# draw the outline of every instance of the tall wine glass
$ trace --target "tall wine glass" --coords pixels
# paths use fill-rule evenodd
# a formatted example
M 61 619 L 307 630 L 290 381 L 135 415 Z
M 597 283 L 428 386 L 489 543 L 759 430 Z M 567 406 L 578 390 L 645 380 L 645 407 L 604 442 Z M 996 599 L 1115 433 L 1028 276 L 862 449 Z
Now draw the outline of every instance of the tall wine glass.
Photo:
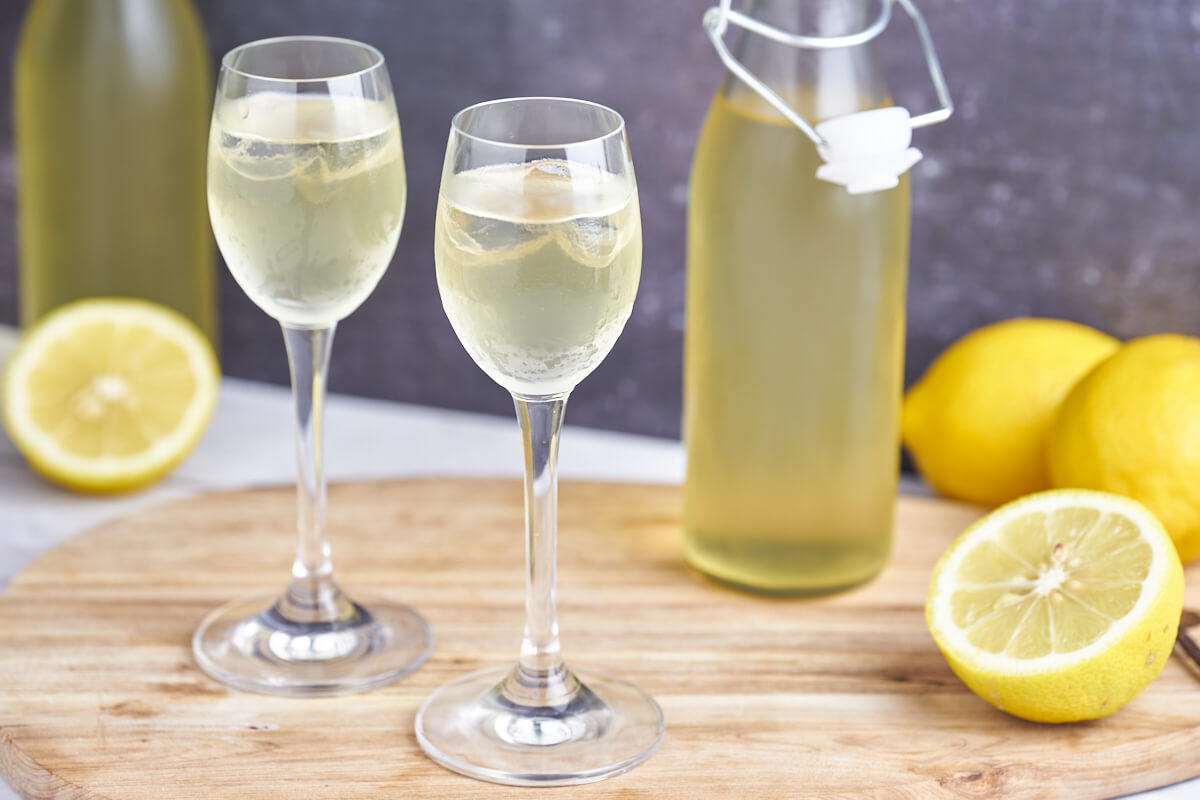
M 193 636 L 193 649 L 200 666 L 213 677 L 236 688 L 278 694 L 308 695 L 353 693 L 384 685 L 416 669 L 430 654 L 433 639 L 425 621 L 408 606 L 379 602 L 367 609 L 347 597 L 334 581 L 325 526 L 326 489 L 321 449 L 325 384 L 335 326 L 367 298 L 384 273 L 397 245 L 406 204 L 406 181 L 400 129 L 383 57 L 377 49 L 354 41 L 321 37 L 287 37 L 251 42 L 225 55 L 216 92 L 208 156 L 208 205 L 216 239 L 233 276 L 249 297 L 282 325 L 290 366 L 295 404 L 298 471 L 299 540 L 290 583 L 284 592 L 235 602 L 210 613 Z
M 443 686 L 427 699 L 415 719 L 420 746 L 436 761 L 463 774 L 500 783 L 534 785 L 585 783 L 619 774 L 646 760 L 658 747 L 665 731 L 662 713 L 655 701 L 632 684 L 598 673 L 574 673 L 560 654 L 555 608 L 556 464 L 559 435 L 568 394 L 610 351 L 630 315 L 639 280 L 642 244 L 638 196 L 622 118 L 610 109 L 589 102 L 558 98 L 522 98 L 489 102 L 467 108 L 454 117 L 442 177 L 435 236 L 437 279 L 445 312 L 463 345 L 478 365 L 513 396 L 524 439 L 527 573 L 525 630 L 517 666 L 474 673 Z

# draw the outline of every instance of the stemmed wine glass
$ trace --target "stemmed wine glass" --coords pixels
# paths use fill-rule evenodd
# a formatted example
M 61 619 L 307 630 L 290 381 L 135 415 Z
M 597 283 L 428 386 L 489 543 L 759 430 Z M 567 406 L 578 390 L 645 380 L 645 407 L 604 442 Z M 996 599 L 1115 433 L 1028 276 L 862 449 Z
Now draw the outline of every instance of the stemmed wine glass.
M 568 668 L 560 652 L 555 606 L 555 576 L 558 440 L 568 393 L 608 355 L 630 315 L 639 280 L 642 242 L 638 196 L 622 118 L 611 109 L 589 102 L 557 98 L 518 98 L 481 103 L 454 116 L 442 177 L 435 236 L 437 278 L 444 309 L 462 344 L 481 369 L 513 395 L 524 441 L 527 569 L 525 630 L 517 666 L 474 673 L 443 686 L 427 699 L 416 717 L 416 736 L 427 754 L 442 765 L 471 777 L 517 785 L 573 784 L 599 780 L 626 771 L 651 756 L 665 733 L 662 713 L 655 701 L 632 684 L 596 672 L 576 673 Z
M 334 580 L 325 528 L 326 489 L 321 449 L 325 384 L 335 324 L 355 310 L 373 290 L 395 252 L 405 211 L 406 178 L 397 113 L 382 54 L 373 47 L 349 40 L 307 36 L 269 39 L 242 45 L 224 56 L 216 93 L 208 154 L 208 202 L 214 234 L 231 273 L 250 299 L 283 326 L 295 400 L 298 472 L 299 540 L 290 583 L 285 592 L 236 601 L 209 614 L 194 635 L 193 649 L 199 665 L 214 678 L 239 689 L 280 694 L 305 695 L 347 694 L 382 686 L 418 668 L 432 650 L 432 637 L 426 622 L 408 606 L 378 602 L 366 608 L 347 597 Z

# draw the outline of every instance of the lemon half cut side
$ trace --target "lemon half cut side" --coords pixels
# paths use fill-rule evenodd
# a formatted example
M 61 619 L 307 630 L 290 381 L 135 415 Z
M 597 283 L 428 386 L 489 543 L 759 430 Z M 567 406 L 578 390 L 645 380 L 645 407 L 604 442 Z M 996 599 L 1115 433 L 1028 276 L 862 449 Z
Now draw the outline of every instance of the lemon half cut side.
M 1159 674 L 1172 650 L 1182 610 L 1184 573 L 1175 549 L 1160 522 L 1140 503 L 1117 495 L 1095 491 L 1061 490 L 1034 494 L 1003 506 L 972 525 L 949 547 L 934 569 L 925 611 L 929 629 L 955 673 L 978 695 L 999 709 L 1026 719 L 1045 722 L 1065 722 L 1104 717 L 1126 704 Z
M 85 491 L 114 492 L 139 488 L 165 475 L 191 451 L 202 436 L 216 406 L 220 372 L 210 344 L 195 324 L 174 310 L 147 301 L 121 298 L 99 298 L 76 301 L 58 308 L 26 331 L 7 361 L 2 381 L 3 420 L 10 437 L 34 470 L 56 483 Z

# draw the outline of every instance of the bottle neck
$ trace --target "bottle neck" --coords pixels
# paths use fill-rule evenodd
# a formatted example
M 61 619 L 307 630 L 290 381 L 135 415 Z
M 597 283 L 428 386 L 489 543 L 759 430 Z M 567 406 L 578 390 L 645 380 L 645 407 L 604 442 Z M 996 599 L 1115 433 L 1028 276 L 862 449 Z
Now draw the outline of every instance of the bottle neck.
M 860 110 L 890 104 L 887 88 L 870 42 L 857 46 L 818 50 L 779 43 L 739 28 L 738 38 L 731 43 L 734 56 L 812 123 Z M 747 0 L 742 13 L 786 32 L 812 36 L 843 36 L 861 31 L 870 24 L 876 0 Z M 783 118 L 751 89 L 733 75 L 728 75 L 723 88 L 724 98 L 759 118 Z
M 758 20 L 790 33 L 814 36 L 840 36 L 854 33 L 866 27 L 872 0 L 747 0 L 743 13 Z

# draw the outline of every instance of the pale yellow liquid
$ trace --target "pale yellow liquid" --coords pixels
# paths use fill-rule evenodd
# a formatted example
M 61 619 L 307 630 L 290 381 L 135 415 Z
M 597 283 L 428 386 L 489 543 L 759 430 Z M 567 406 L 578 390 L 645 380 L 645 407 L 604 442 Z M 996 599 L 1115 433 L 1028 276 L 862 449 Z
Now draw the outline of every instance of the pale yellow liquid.
M 212 96 L 209 55 L 199 20 L 191 3 L 163 0 L 81 3 L 76 0 L 36 0 L 29 8 L 15 61 L 14 89 L 20 267 L 20 317 L 26 326 L 63 303 L 97 295 L 139 297 L 167 305 L 189 317 L 216 343 L 217 325 L 214 253 L 205 204 L 205 133 Z
M 439 289 L 448 318 L 471 357 L 494 380 L 512 392 L 527 396 L 545 396 L 568 392 L 605 358 L 629 319 L 641 272 L 641 229 L 637 193 L 630 180 L 577 163 L 547 160 L 528 164 L 494 166 L 465 171 L 444 179 L 437 215 L 435 254 Z
M 345 318 L 368 297 L 386 270 L 398 241 L 405 210 L 406 184 L 400 132 L 393 105 L 377 101 L 332 101 L 326 96 L 296 99 L 293 95 L 262 93 L 218 105 L 211 130 L 208 169 L 208 197 L 213 229 L 229 269 L 245 293 L 270 316 L 295 327 L 321 327 Z
M 769 114 L 760 117 L 718 95 L 704 127 L 695 158 L 690 191 L 685 386 L 686 483 L 684 492 L 686 553 L 693 565 L 720 579 L 762 591 L 796 593 L 828 591 L 861 582 L 880 570 L 889 552 L 898 458 L 898 416 L 901 394 L 909 208 L 907 180 L 891 191 L 855 196 L 813 177 L 820 160 L 811 141 L 790 124 Z

